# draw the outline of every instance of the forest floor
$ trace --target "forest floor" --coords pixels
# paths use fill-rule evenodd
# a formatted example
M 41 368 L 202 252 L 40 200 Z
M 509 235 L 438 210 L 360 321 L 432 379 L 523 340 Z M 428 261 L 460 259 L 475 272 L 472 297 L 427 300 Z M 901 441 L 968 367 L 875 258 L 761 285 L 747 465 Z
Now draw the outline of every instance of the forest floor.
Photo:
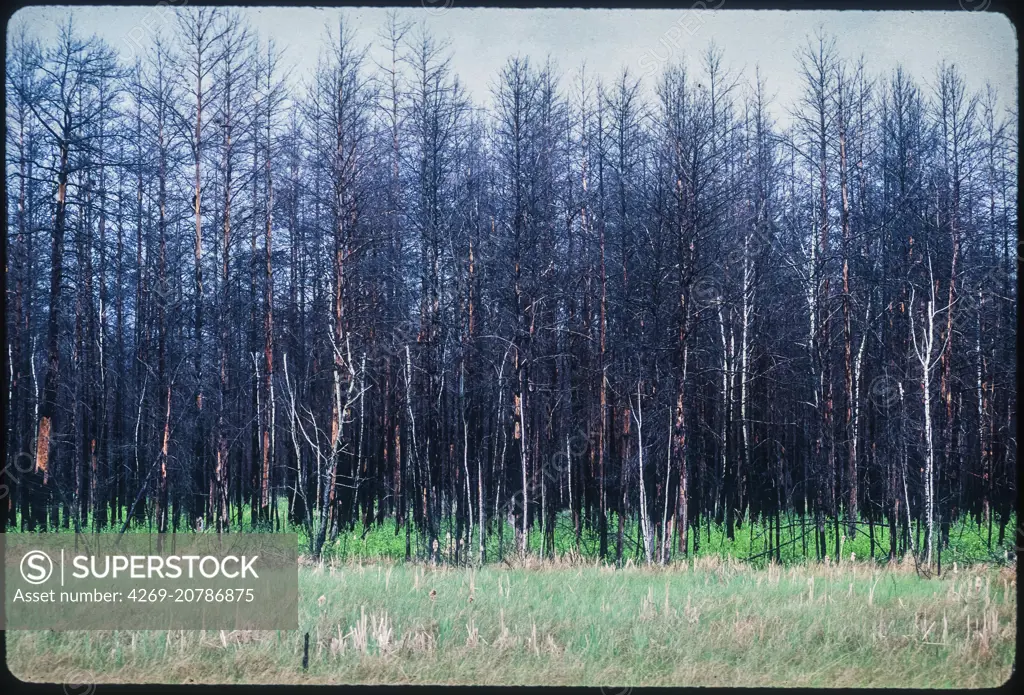
M 991 687 L 1004 683 L 1012 672 L 1016 641 L 1016 572 L 979 564 L 923 579 L 910 564 L 883 566 L 862 562 L 757 568 L 711 556 L 664 568 L 632 567 L 617 570 L 592 563 L 485 566 L 478 570 L 383 563 L 300 566 L 299 631 L 219 631 L 7 632 L 7 668 L 24 681 L 81 683 L 264 683 L 550 685 L 632 686 Z M 311 635 L 307 670 L 302 668 L 304 633 Z

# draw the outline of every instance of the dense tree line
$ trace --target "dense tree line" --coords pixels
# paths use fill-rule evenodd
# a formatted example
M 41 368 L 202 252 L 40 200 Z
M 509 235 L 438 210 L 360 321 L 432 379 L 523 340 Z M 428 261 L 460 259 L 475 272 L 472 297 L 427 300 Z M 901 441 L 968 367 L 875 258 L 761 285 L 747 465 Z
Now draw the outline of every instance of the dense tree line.
M 280 50 L 251 31 L 239 13 L 203 8 L 180 11 L 174 37 L 160 36 L 131 64 L 68 22 L 46 46 L 24 33 L 11 36 L 6 67 L 6 305 L 8 520 L 26 530 L 126 528 L 236 530 L 304 525 L 314 556 L 338 531 L 385 524 L 406 538 L 407 555 L 456 562 L 486 561 L 484 538 L 501 533 L 522 553 L 552 554 L 556 527 L 598 537 L 600 556 L 619 561 L 634 547 L 653 563 L 697 551 L 708 525 L 765 524 L 771 555 L 780 554 L 783 524 L 799 524 L 803 553 L 839 557 L 841 535 L 869 534 L 880 556 L 913 552 L 931 562 L 957 520 L 972 516 L 1002 537 L 1016 500 L 1016 119 L 989 89 L 976 94 L 953 65 L 941 65 L 926 85 L 897 68 L 844 59 L 826 34 L 811 36 L 799 52 L 801 96 L 797 104 L 772 105 L 769 75 L 732 73 L 718 49 L 662 67 L 648 91 L 630 69 L 604 80 L 518 55 L 497 74 L 488 107 L 469 100 L 442 42 L 390 15 L 373 58 L 342 21 L 332 28 L 314 75 L 286 75 Z

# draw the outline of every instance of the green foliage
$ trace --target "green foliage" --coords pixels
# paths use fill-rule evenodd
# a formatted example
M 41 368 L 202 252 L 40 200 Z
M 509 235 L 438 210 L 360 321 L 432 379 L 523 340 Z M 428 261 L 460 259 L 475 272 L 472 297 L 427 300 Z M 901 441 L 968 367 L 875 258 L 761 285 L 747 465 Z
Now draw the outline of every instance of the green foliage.
M 1015 561 L 1016 513 L 1009 517 L 1003 544 L 997 542 L 1000 520 L 994 516 L 989 524 L 965 517 L 950 526 L 948 543 L 941 546 L 942 567 L 990 563 L 1006 564 Z M 406 527 L 397 528 L 391 518 L 382 524 L 342 530 L 325 544 L 322 555 L 326 561 L 400 561 L 406 559 Z M 730 540 L 723 525 L 702 520 L 697 557 L 713 556 L 744 560 L 762 568 L 774 557 L 774 550 L 769 555 L 769 533 L 774 548 L 775 530 L 766 528 L 763 522 L 751 523 L 749 519 L 741 519 Z M 556 516 L 553 549 L 546 546 L 541 529 L 536 524 L 529 529 L 528 552 L 532 555 L 557 558 L 578 553 L 580 558 L 593 560 L 599 556 L 600 539 L 596 528 L 583 527 L 577 544 L 571 513 L 561 512 Z M 781 546 L 778 559 L 784 566 L 816 559 L 813 519 L 792 515 L 781 519 Z M 488 521 L 485 548 L 488 563 L 516 556 L 516 529 L 505 519 Z M 244 523 L 241 528 L 236 527 L 237 512 L 232 515 L 232 529 L 246 531 L 274 531 L 298 534 L 300 554 L 308 554 L 310 545 L 305 526 L 287 522 L 287 498 L 278 501 L 281 525 L 270 524 L 254 529 L 251 524 L 251 508 L 243 507 L 241 515 Z M 865 560 L 872 558 L 872 545 L 868 522 L 860 521 L 855 538 L 846 537 L 847 525 L 840 523 L 840 562 L 850 559 Z M 624 523 L 623 562 L 632 557 L 634 563 L 644 562 L 643 549 L 639 541 L 639 524 L 634 518 Z M 440 562 L 455 564 L 454 524 L 445 522 L 441 527 L 439 541 Z M 874 528 L 874 560 L 887 563 L 890 542 L 888 525 L 875 523 Z M 458 564 L 477 565 L 479 557 L 479 528 L 474 524 L 471 544 L 463 543 L 458 553 Z M 424 560 L 430 557 L 428 540 L 413 527 L 409 540 L 409 559 Z M 608 523 L 608 562 L 615 562 L 618 524 L 617 514 L 610 512 Z M 836 530 L 833 522 L 825 524 L 826 554 L 835 560 Z M 127 533 L 151 533 L 156 530 L 147 524 L 131 524 Z M 91 517 L 82 524 L 82 531 L 93 532 Z M 121 531 L 119 523 L 100 530 L 105 533 Z M 679 559 L 676 542 L 673 538 L 671 558 Z M 687 550 L 693 555 L 693 528 Z

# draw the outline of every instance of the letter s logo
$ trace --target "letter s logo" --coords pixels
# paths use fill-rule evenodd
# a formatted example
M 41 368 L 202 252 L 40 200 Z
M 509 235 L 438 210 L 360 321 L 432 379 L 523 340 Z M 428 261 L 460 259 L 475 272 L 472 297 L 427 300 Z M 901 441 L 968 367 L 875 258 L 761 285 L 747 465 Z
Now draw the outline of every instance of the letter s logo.
M 23 579 L 30 584 L 37 585 L 44 583 L 49 579 L 53 571 L 53 562 L 46 552 L 34 550 L 25 554 L 22 559 L 20 565 L 20 569 Z

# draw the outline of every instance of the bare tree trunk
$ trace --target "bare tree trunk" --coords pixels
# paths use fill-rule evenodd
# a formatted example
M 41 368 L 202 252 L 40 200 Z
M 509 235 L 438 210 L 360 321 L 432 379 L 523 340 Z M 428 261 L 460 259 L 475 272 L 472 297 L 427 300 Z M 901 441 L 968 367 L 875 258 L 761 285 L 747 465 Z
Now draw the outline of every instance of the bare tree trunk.
M 643 417 L 642 412 L 642 382 L 638 382 L 637 391 L 638 398 L 635 409 L 631 408 L 634 421 L 637 426 L 637 439 L 639 475 L 640 513 L 641 530 L 643 535 L 643 545 L 646 564 L 650 565 L 653 559 L 652 544 L 652 537 L 646 491 L 644 459 L 644 446 L 642 430 Z
M 924 476 L 925 534 L 924 563 L 930 566 L 933 547 L 934 506 L 934 472 L 935 466 L 933 436 L 931 382 L 931 371 L 937 360 L 932 357 L 935 347 L 935 318 L 943 311 L 935 306 L 935 290 L 936 284 L 931 273 L 931 259 L 929 255 L 929 273 L 930 297 L 926 304 L 925 316 L 926 326 L 924 333 L 919 339 L 915 326 L 914 292 L 912 288 L 909 312 L 910 330 L 915 354 L 921 367 L 921 383 L 923 394 L 925 429 L 925 461 Z

